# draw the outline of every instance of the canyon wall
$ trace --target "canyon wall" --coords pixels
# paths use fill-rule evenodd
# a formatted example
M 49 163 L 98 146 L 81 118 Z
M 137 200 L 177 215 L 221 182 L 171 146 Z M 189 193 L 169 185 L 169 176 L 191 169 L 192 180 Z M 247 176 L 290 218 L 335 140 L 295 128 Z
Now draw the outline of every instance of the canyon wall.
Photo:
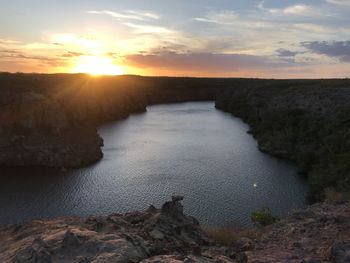
M 128 76 L 94 77 L 82 74 L 14 74 L 2 73 L 0 77 L 0 165 L 26 165 L 60 167 L 81 167 L 100 160 L 103 156 L 101 149 L 103 142 L 96 129 L 100 124 L 125 118 L 132 113 L 145 111 L 148 105 L 162 103 L 215 100 L 217 108 L 229 112 L 242 119 L 250 125 L 252 133 L 258 141 L 260 150 L 276 156 L 291 160 L 297 163 L 300 173 L 308 176 L 313 195 L 321 193 L 321 189 L 332 186 L 342 191 L 350 189 L 350 80 L 272 80 L 250 79 L 192 78 L 152 77 Z

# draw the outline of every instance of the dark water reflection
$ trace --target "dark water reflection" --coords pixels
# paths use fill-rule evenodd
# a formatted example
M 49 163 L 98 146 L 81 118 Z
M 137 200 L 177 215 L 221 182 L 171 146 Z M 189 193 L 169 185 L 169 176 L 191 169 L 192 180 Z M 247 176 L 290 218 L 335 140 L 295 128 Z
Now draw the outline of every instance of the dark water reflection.
M 180 194 L 186 197 L 184 201 L 186 212 L 198 218 L 201 222 L 218 225 L 234 222 L 244 225 L 249 225 L 251 211 L 262 206 L 268 206 L 277 214 L 282 216 L 292 209 L 306 206 L 307 184 L 297 176 L 295 167 L 289 163 L 269 156 L 258 151 L 256 141 L 246 133 L 248 126 L 238 119 L 215 109 L 213 102 L 196 102 L 190 103 L 150 106 L 147 113 L 134 115 L 123 121 L 113 123 L 100 127 L 99 131 L 105 141 L 104 159 L 95 165 L 74 171 L 62 172 L 50 169 L 32 168 L 0 169 L 0 223 L 10 223 L 35 218 L 42 218 L 72 215 L 85 216 L 91 214 L 105 214 L 145 209 L 150 204 L 159 205 L 174 194 Z

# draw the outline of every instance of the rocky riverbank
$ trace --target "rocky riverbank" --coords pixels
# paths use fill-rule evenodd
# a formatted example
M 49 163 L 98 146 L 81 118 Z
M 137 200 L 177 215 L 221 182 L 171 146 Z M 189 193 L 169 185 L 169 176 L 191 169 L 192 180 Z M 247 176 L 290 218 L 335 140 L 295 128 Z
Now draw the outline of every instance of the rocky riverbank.
M 316 204 L 306 210 L 294 212 L 287 218 L 278 223 L 259 230 L 255 239 L 241 238 L 227 246 L 221 246 L 210 240 L 194 218 L 184 215 L 181 203 L 182 197 L 174 196 L 172 201 L 166 202 L 160 210 L 152 206 L 145 212 L 134 212 L 123 215 L 115 214 L 104 217 L 91 216 L 87 218 L 66 218 L 47 220 L 37 220 L 21 224 L 4 226 L 0 227 L 0 262 L 6 263 L 13 262 L 19 263 L 82 262 L 106 263 L 111 262 L 154 262 L 201 262 L 205 263 L 214 262 L 315 262 L 350 262 L 350 207 L 348 203 L 334 205 L 328 204 Z
M 309 179 L 312 194 L 318 198 L 323 199 L 322 190 L 328 187 L 334 187 L 339 191 L 350 191 L 350 82 L 346 80 L 325 80 L 323 81 L 281 81 L 266 83 L 258 83 L 254 85 L 231 89 L 226 91 L 216 101 L 217 108 L 231 113 L 247 122 L 251 128 L 251 132 L 257 140 L 261 151 L 283 158 L 294 161 L 297 165 L 300 173 L 306 175 Z

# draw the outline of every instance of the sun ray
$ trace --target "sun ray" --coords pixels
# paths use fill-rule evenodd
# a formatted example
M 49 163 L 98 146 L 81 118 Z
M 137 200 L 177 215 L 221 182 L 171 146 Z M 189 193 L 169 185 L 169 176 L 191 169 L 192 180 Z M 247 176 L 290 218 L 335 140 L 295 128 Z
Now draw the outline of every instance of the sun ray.
M 95 56 L 82 56 L 77 59 L 77 60 L 75 64 L 77 65 L 73 68 L 73 72 L 78 73 L 85 73 L 89 74 L 93 76 L 106 75 L 120 75 L 124 74 L 124 70 L 121 66 L 114 64 L 113 60 L 112 58 Z

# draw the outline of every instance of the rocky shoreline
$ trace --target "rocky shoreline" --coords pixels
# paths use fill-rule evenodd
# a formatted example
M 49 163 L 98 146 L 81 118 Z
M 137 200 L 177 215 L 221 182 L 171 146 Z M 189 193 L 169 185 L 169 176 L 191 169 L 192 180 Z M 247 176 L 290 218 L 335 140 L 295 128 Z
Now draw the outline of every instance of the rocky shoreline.
M 0 262 L 6 263 L 13 262 L 17 263 L 84 262 L 102 263 L 135 262 L 151 263 L 162 262 L 176 263 L 185 262 L 199 262 L 203 263 L 218 262 L 236 262 L 240 263 L 249 262 L 291 262 L 295 263 L 306 262 L 310 263 L 327 262 L 350 262 L 350 207 L 349 203 L 337 204 L 316 204 L 305 210 L 292 212 L 290 216 L 276 224 L 257 230 L 256 238 L 241 237 L 228 246 L 222 246 L 209 239 L 195 218 L 184 215 L 181 203 L 182 197 L 174 196 L 171 201 L 165 203 L 160 210 L 150 205 L 147 211 L 122 214 L 113 214 L 109 216 L 91 216 L 87 218 L 76 218 L 72 217 L 48 220 L 36 220 L 16 225 L 0 226 Z

